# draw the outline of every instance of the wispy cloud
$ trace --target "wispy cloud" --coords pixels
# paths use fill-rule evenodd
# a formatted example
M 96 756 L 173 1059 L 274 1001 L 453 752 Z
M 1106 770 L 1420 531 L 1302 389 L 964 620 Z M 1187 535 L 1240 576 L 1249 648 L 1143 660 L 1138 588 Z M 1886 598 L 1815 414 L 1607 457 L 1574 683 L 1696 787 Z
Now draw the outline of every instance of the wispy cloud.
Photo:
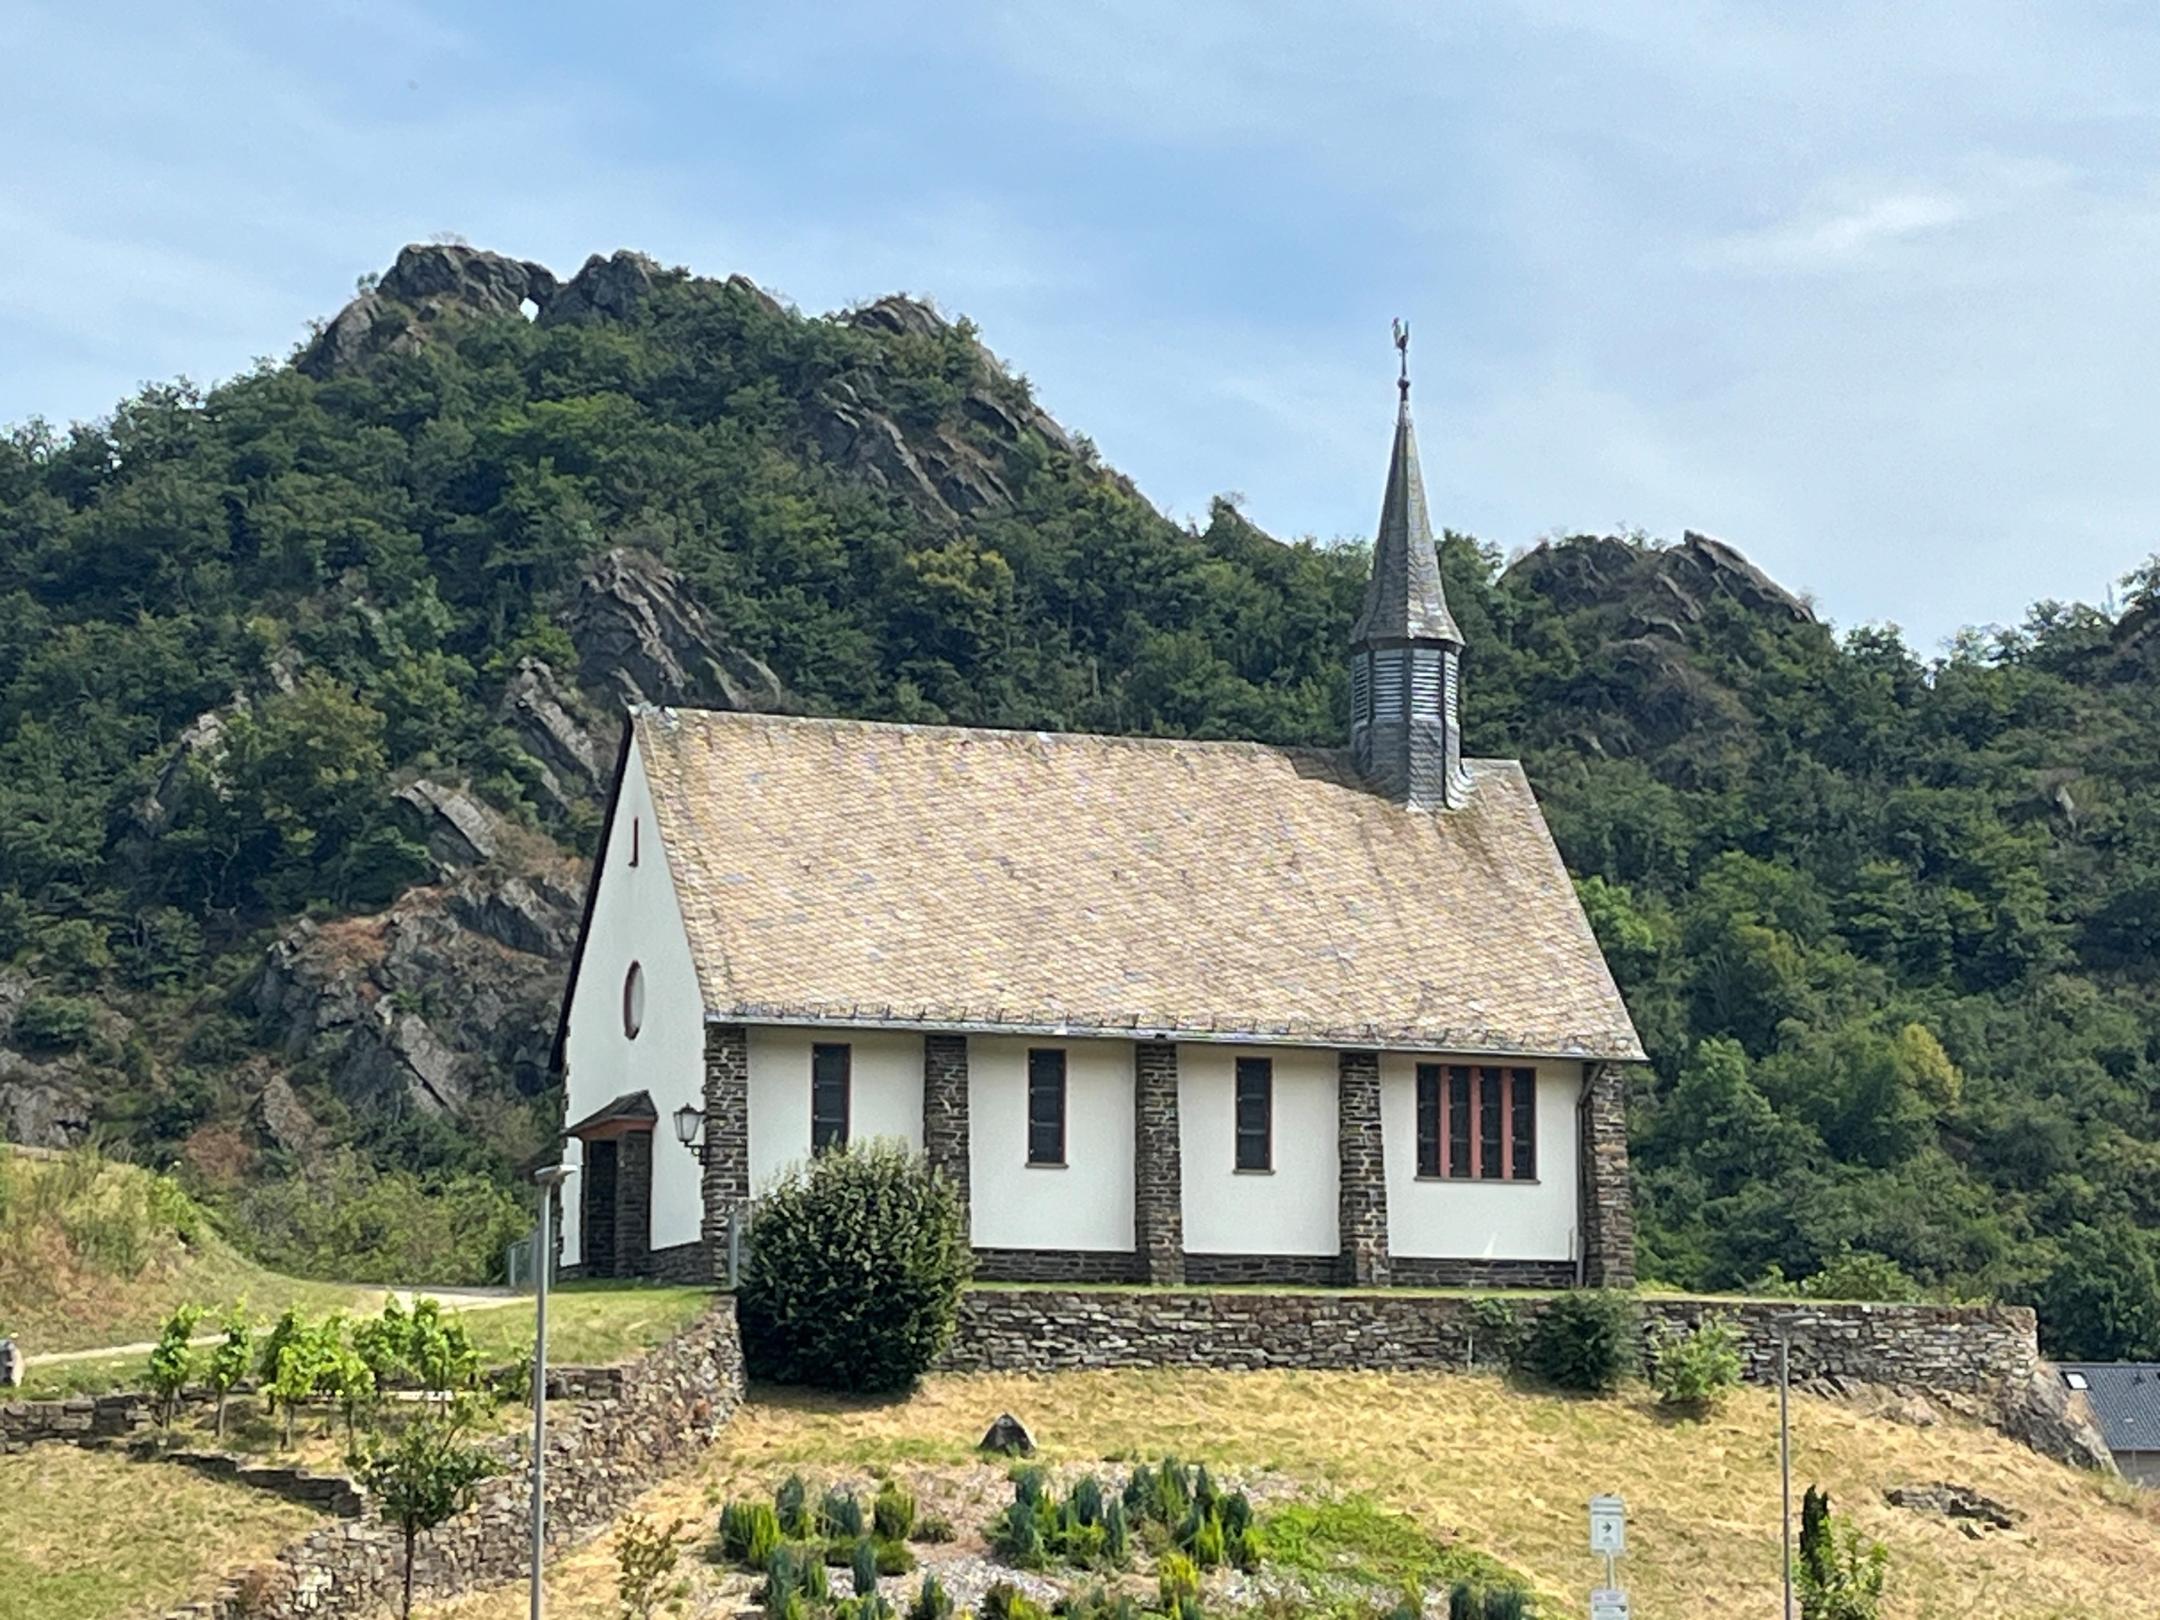
M 1809 273 L 1850 269 L 1864 264 L 1880 250 L 1914 238 L 1939 234 L 1971 217 L 1971 209 L 1963 199 L 1941 190 L 1897 190 L 1722 237 L 1710 244 L 1710 256 L 1746 270 Z

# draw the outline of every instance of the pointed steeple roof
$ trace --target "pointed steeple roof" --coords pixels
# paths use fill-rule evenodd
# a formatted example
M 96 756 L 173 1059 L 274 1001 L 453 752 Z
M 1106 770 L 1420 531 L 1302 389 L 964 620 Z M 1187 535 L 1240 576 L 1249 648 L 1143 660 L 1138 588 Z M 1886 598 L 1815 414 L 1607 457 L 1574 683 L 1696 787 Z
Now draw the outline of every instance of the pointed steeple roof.
M 1373 641 L 1436 640 L 1461 646 L 1464 641 L 1446 603 L 1424 494 L 1409 406 L 1409 382 L 1406 372 L 1399 381 L 1400 401 L 1390 465 L 1363 608 L 1353 628 L 1353 644 Z

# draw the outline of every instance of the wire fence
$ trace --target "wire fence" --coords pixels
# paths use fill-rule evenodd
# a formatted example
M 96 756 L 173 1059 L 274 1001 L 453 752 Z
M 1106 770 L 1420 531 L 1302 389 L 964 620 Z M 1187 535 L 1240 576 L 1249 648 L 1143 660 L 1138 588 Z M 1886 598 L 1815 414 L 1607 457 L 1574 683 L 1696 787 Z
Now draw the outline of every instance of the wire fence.
M 731 1211 L 717 1257 L 718 1285 L 730 1289 L 737 1287 L 748 1258 L 753 1210 L 751 1204 L 742 1204 Z M 533 1290 L 537 1284 L 536 1247 L 537 1231 L 506 1245 L 503 1254 L 504 1281 L 508 1287 L 517 1290 Z M 558 1258 L 556 1271 L 550 1274 L 551 1287 L 559 1279 L 560 1263 Z

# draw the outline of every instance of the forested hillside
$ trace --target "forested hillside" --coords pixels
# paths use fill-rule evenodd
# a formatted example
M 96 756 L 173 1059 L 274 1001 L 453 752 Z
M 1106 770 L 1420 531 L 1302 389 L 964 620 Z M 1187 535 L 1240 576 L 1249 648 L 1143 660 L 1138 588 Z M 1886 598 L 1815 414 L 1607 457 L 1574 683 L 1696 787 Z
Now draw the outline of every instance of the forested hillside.
M 562 284 L 541 266 L 439 246 L 412 250 L 295 354 L 215 389 L 152 388 L 91 428 L 18 427 L 0 451 L 0 1134 L 57 1142 L 95 1133 L 180 1170 L 275 1261 L 366 1275 L 422 1247 L 404 1211 L 453 1207 L 471 1269 L 518 1223 L 508 1172 L 543 1139 L 551 1015 L 620 705 L 627 697 L 983 724 L 1336 742 L 1347 697 L 1341 654 L 1365 565 L 1357 549 L 1276 542 L 1219 502 L 1204 529 L 1170 523 L 1040 410 L 964 326 L 897 297 L 831 318 L 804 317 L 743 280 L 704 280 L 619 253 Z M 1473 751 L 1526 759 L 1655 1061 L 1640 1081 L 1636 1132 L 1645 1273 L 1671 1284 L 1993 1294 L 2043 1303 L 2054 1343 L 2085 1355 L 2160 1354 L 2160 996 L 2160 575 L 2133 577 L 2120 616 L 2052 605 L 1931 661 L 1880 630 L 1834 634 L 1716 542 L 1575 538 L 1515 561 L 1451 535 L 1442 559 L 1468 648 L 1466 725 Z M 1376 506 L 1388 394 L 1378 380 L 1373 431 Z

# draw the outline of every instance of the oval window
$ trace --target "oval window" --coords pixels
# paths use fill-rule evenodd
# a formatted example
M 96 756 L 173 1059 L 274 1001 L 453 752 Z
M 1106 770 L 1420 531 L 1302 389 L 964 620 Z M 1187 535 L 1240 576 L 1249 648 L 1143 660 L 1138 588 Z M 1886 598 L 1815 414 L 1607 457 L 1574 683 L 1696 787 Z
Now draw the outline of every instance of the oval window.
M 626 1038 L 635 1039 L 641 1028 L 644 1009 L 644 989 L 641 965 L 634 961 L 628 968 L 623 987 L 622 1000 L 623 1025 Z

